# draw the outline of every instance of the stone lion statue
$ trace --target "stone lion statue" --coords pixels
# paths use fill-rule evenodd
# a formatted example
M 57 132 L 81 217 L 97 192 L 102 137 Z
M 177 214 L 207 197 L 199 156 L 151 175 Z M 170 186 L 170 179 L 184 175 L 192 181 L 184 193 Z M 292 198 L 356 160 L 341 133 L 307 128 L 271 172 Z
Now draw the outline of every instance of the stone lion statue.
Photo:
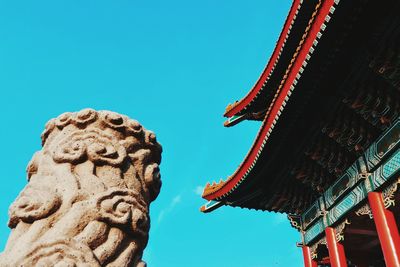
M 90 109 L 85 109 L 75 113 L 65 113 L 47 123 L 42 136 L 42 150 L 36 152 L 27 168 L 28 183 L 9 209 L 9 226 L 12 230 L 5 250 L 0 256 L 0 266 L 56 266 L 60 267 L 75 266 L 93 267 L 98 266 L 146 266 L 141 259 L 143 251 L 147 243 L 150 223 L 149 214 L 149 206 L 159 193 L 161 185 L 159 169 L 162 149 L 153 132 L 144 129 L 138 122 L 127 117 L 110 111 L 97 111 Z

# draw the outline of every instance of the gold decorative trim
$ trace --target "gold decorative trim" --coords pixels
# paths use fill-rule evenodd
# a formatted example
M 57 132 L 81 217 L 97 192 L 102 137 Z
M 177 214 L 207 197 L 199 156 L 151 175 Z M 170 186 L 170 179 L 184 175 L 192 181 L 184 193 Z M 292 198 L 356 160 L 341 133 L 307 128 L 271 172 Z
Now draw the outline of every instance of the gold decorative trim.
M 349 225 L 350 223 L 350 222 L 347 218 L 345 221 L 340 224 L 336 227 L 335 228 L 336 241 L 339 242 L 344 241 L 344 231 L 346 227 L 346 225 Z
M 395 206 L 395 194 L 399 188 L 400 181 L 400 177 L 399 179 L 387 187 L 382 191 L 382 198 L 386 209 L 392 206 Z M 358 216 L 368 215 L 372 220 L 373 216 L 373 215 L 370 207 L 368 203 L 366 203 L 358 209 L 355 213 Z
M 368 203 L 367 203 L 365 204 L 358 209 L 355 213 L 358 217 L 359 216 L 368 215 L 372 220 L 373 216 L 372 212 Z
M 344 240 L 344 231 L 346 227 L 346 225 L 350 225 L 351 224 L 349 220 L 347 219 L 344 221 L 336 227 L 334 228 L 337 242 L 340 242 Z M 311 246 L 310 247 L 310 251 L 311 257 L 312 259 L 316 259 L 318 257 L 318 253 L 317 250 L 319 245 L 327 245 L 327 242 L 325 237 L 323 237 Z
M 300 221 L 300 217 L 299 216 L 291 215 L 288 214 L 287 216 L 290 222 L 291 226 L 300 231 L 302 230 Z
M 367 190 L 367 192 L 372 192 L 373 190 L 373 186 L 372 188 L 371 182 L 369 178 L 370 175 L 371 177 L 371 174 L 370 173 L 366 173 L 361 175 L 365 175 L 364 182 L 364 184 Z
M 363 172 L 358 174 L 359 179 L 368 179 L 371 175 L 372 174 L 367 172 Z
M 322 220 L 323 218 L 324 225 L 328 225 L 329 223 L 328 224 L 328 220 L 327 216 L 328 212 L 324 210 L 322 210 L 321 213 L 323 217 Z
M 395 206 L 395 194 L 398 189 L 398 185 L 400 184 L 400 177 L 399 179 L 389 186 L 383 190 L 382 195 L 382 196 L 384 203 L 386 209 L 392 206 Z
M 324 236 L 323 238 L 322 238 L 311 246 L 310 249 L 310 254 L 312 259 L 316 259 L 318 256 L 317 250 L 319 245 L 326 245 L 326 240 Z

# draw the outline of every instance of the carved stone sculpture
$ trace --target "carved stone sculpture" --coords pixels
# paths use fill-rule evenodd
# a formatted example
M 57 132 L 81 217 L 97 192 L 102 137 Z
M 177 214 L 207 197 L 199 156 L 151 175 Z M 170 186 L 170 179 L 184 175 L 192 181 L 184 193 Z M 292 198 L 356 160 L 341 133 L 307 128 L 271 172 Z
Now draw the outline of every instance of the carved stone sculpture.
M 159 166 L 161 159 L 161 147 L 157 142 L 154 133 L 144 129 L 138 122 L 113 112 L 85 109 L 76 113 L 65 113 L 48 122 L 42 136 L 42 150 L 36 153 L 26 169 L 29 182 L 11 206 L 9 212 L 9 226 L 12 230 L 5 250 L 0 256 L 0 266 L 55 266 L 59 267 L 80 266 L 88 267 L 97 266 L 146 266 L 141 259 L 143 250 L 147 245 L 150 222 L 149 215 L 149 205 L 158 195 L 161 185 Z

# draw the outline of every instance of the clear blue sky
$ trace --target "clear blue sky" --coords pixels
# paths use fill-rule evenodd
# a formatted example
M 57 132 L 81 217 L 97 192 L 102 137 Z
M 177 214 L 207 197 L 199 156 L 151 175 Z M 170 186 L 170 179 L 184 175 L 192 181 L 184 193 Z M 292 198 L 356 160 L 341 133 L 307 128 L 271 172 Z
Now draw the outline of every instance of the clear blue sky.
M 8 207 L 26 183 L 25 167 L 33 153 L 40 148 L 40 134 L 46 121 L 66 111 L 76 111 L 86 107 L 113 110 L 137 119 L 147 128 L 155 131 L 164 148 L 163 161 L 161 167 L 163 183 L 161 194 L 151 208 L 152 224 L 150 241 L 144 256 L 150 267 L 245 267 L 302 266 L 300 251 L 294 244 L 301 238 L 282 215 L 224 207 L 210 214 L 199 213 L 199 207 L 204 203 L 197 191 L 209 181 L 225 178 L 234 171 L 250 147 L 260 125 L 256 122 L 245 122 L 233 128 L 224 128 L 222 114 L 227 104 L 244 96 L 258 78 L 272 51 L 291 3 L 287 0 L 256 0 L 252 1 L 226 0 L 189 1 L 185 0 L 157 1 L 115 0 L 78 0 L 10 1 L 0 0 L 0 99 L 2 152 L 0 156 L 1 179 L 0 196 L 0 249 L 4 247 L 9 231 L 6 225 Z

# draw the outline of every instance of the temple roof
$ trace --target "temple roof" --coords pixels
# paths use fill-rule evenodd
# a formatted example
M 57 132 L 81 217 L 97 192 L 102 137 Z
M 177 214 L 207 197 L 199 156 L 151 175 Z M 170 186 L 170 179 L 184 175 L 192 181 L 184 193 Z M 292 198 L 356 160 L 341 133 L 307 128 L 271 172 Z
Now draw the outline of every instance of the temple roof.
M 224 116 L 230 118 L 225 122 L 225 126 L 232 126 L 245 119 L 250 120 L 262 120 L 265 115 L 265 101 L 271 102 L 275 93 L 276 88 L 287 68 L 287 66 L 293 58 L 293 55 L 298 48 L 299 44 L 303 38 L 303 31 L 307 26 L 311 15 L 318 1 L 314 0 L 305 1 L 301 0 L 294 0 L 279 37 L 273 52 L 263 72 L 251 90 L 241 100 L 227 106 Z
M 227 109 L 225 116 L 235 116 L 227 126 L 236 123 L 243 118 L 252 119 L 251 113 L 263 118 L 262 125 L 250 150 L 236 171 L 225 180 L 207 184 L 202 197 L 211 202 L 202 207 L 202 212 L 208 212 L 222 205 L 227 205 L 298 214 L 319 197 L 323 191 L 341 175 L 382 131 L 390 125 L 392 118 L 377 111 L 379 107 L 360 110 L 359 105 L 371 105 L 363 101 L 368 97 L 362 94 L 365 90 L 359 90 L 363 86 L 372 86 L 371 92 L 382 101 L 391 97 L 393 86 L 382 81 L 382 75 L 377 74 L 371 66 L 372 62 L 381 56 L 383 52 L 373 49 L 382 38 L 391 38 L 378 35 L 390 22 L 375 23 L 388 8 L 378 7 L 374 1 L 365 1 L 361 6 L 351 1 L 326 0 L 315 1 L 313 5 L 308 2 L 308 9 L 312 8 L 312 12 L 302 11 L 302 1 L 294 1 L 275 49 L 268 64 L 260 78 L 246 97 Z M 301 36 L 289 60 L 289 46 L 297 42 L 291 35 Z M 307 22 L 293 30 L 300 13 Z
M 272 131 L 292 92 L 299 77 L 300 68 L 307 66 L 307 58 L 310 58 L 310 53 L 313 49 L 316 39 L 320 36 L 322 31 L 321 26 L 326 22 L 325 20 L 332 10 L 329 8 L 333 7 L 334 0 L 324 2 L 323 6 L 318 5 L 321 11 L 313 13 L 302 39 L 292 58 L 279 87 L 276 91 L 273 99 L 267 108 L 267 113 L 263 121 L 262 125 L 252 146 L 252 147 L 242 163 L 233 175 L 226 180 L 211 184 L 207 184 L 204 190 L 203 197 L 208 200 L 218 200 L 231 192 L 244 180 L 252 169 L 265 145 Z M 290 11 L 293 12 L 295 4 Z M 225 114 L 232 114 L 230 111 Z M 253 93 L 254 87 L 251 91 Z M 248 95 L 255 95 L 251 93 Z

